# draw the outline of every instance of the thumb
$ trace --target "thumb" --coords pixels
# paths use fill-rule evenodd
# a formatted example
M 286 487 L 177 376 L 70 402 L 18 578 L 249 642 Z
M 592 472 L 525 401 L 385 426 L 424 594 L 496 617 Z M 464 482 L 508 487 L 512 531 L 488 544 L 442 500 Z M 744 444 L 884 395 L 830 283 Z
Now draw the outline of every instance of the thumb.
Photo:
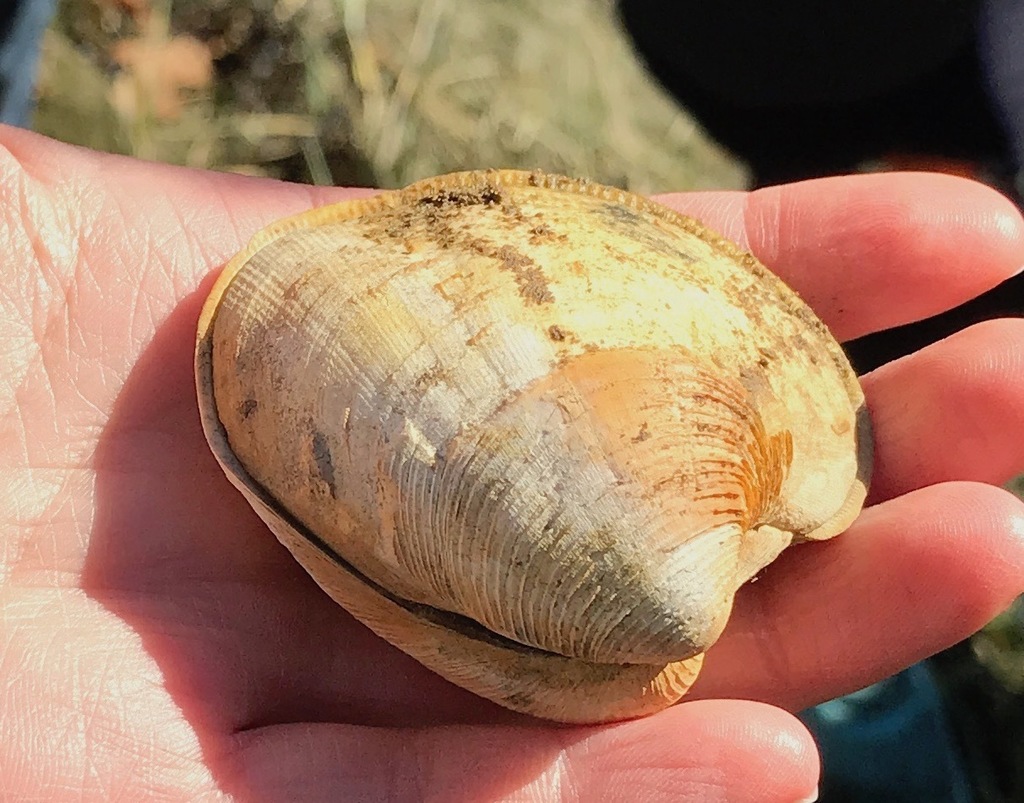
M 227 790 L 252 800 L 289 800 L 590 801 L 631 799 L 649 801 L 797 801 L 814 799 L 820 766 L 813 740 L 797 719 L 779 709 L 748 701 L 710 700 L 683 704 L 650 718 L 609 726 L 585 728 L 448 726 L 419 729 L 389 729 L 333 724 L 304 723 L 266 727 L 238 734 L 240 752 Z

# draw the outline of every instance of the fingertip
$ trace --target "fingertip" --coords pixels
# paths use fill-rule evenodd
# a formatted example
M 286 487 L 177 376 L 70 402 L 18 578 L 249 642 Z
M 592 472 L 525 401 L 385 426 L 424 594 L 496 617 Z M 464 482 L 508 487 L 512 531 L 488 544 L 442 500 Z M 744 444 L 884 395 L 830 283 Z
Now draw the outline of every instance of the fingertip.
M 1024 218 L 1019 207 L 1009 198 L 995 191 L 990 189 L 998 198 L 994 204 L 995 210 L 991 216 L 991 226 L 996 237 L 1000 238 L 1012 251 L 1019 265 L 1012 275 L 1016 275 L 1024 269 L 1024 247 Z
M 932 269 L 934 278 L 956 273 L 951 277 L 976 294 L 987 290 L 1019 271 L 1024 264 L 1024 219 L 1013 201 L 993 187 L 972 179 L 946 174 L 909 172 L 868 174 L 857 178 L 858 191 L 867 197 L 876 196 L 883 215 L 888 211 L 905 228 L 917 234 L 918 242 L 906 241 L 906 246 L 916 253 L 931 253 L 936 259 Z M 956 259 L 959 253 L 968 259 Z M 955 242 L 956 250 L 949 248 Z
M 784 277 L 825 320 L 840 339 L 847 339 L 932 316 L 983 293 L 1013 275 L 1024 262 L 1024 220 L 1010 200 L 990 187 L 969 179 L 934 173 L 878 173 L 817 179 L 757 191 L 749 196 L 745 213 L 747 231 L 753 252 Z
M 788 205 L 800 208 L 809 207 L 813 213 L 838 217 L 844 208 L 854 229 L 860 233 L 876 231 L 876 245 L 895 245 L 891 234 L 907 234 L 911 232 L 932 238 L 925 244 L 945 251 L 950 234 L 955 232 L 969 237 L 972 244 L 981 247 L 986 257 L 1000 263 L 1012 262 L 1014 270 L 1024 259 L 1024 222 L 1019 211 L 1010 199 L 990 186 L 968 178 L 938 173 L 910 172 L 889 172 L 809 180 L 784 187 Z M 922 244 L 907 241 L 907 247 L 917 252 Z
M 951 482 L 937 487 L 947 489 L 962 513 L 962 520 L 966 522 L 974 517 L 977 525 L 964 527 L 960 534 L 965 550 L 977 555 L 973 567 L 974 582 L 965 582 L 967 598 L 972 600 L 977 611 L 979 627 L 1009 606 L 1024 590 L 1024 502 L 1005 489 L 980 482 Z
M 906 627 L 922 629 L 926 613 L 932 617 L 930 623 L 938 638 L 927 650 L 932 653 L 976 631 L 1009 606 L 1024 590 L 1024 503 L 1005 489 L 979 482 L 957 481 L 928 486 L 866 509 L 848 533 L 852 542 L 872 532 L 865 552 L 879 564 L 885 559 L 889 571 L 906 579 L 902 590 Z M 938 511 L 942 514 L 922 517 L 922 511 Z M 937 589 L 948 589 L 947 593 L 937 597 Z M 910 612 L 917 608 L 918 618 Z
M 939 238 L 944 232 L 964 237 L 963 246 L 974 258 L 973 265 L 980 281 L 978 292 L 984 291 L 1020 272 L 1024 265 L 1024 218 L 1014 201 L 991 186 L 970 179 L 940 174 L 911 174 L 898 174 L 907 177 L 908 199 L 917 202 L 920 224 L 931 228 Z M 966 264 L 966 272 L 970 272 L 971 264 Z
M 921 572 L 933 569 L 938 577 L 955 577 L 956 597 L 974 613 L 972 624 L 976 630 L 1011 603 L 1024 589 L 1024 503 L 1007 490 L 986 483 L 971 481 L 950 481 L 925 487 L 866 509 L 854 526 L 864 531 L 887 530 L 887 538 L 910 547 L 903 557 L 908 569 L 915 564 Z M 906 534 L 910 527 L 915 531 L 912 541 Z M 932 514 L 922 519 L 921 511 Z
M 938 181 L 948 180 L 952 189 L 964 198 L 966 214 L 976 216 L 974 223 L 977 227 L 988 235 L 993 246 L 1006 248 L 1009 256 L 1018 264 L 1017 273 L 1024 267 L 1024 218 L 1019 207 L 1010 197 L 990 186 L 977 181 L 948 176 L 933 176 Z
M 767 704 L 738 700 L 699 700 L 679 705 L 652 717 L 603 729 L 568 751 L 580 787 L 596 793 L 603 789 L 638 799 L 724 799 L 740 801 L 789 801 L 813 799 L 820 774 L 819 756 L 812 736 L 793 715 Z M 690 796 L 678 794 L 685 789 Z M 645 791 L 637 798 L 637 790 Z

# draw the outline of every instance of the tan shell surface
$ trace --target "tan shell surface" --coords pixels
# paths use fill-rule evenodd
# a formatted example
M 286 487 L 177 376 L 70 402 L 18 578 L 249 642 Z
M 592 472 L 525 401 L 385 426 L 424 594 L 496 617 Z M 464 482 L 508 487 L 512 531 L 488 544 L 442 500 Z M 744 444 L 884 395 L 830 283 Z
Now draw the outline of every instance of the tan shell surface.
M 203 310 L 197 349 L 197 382 L 205 432 L 227 475 L 321 586 L 368 626 L 445 677 L 508 707 L 561 721 L 603 721 L 650 713 L 677 700 L 695 679 L 702 655 L 725 626 L 735 591 L 793 540 L 828 538 L 846 528 L 863 504 L 870 465 L 870 435 L 860 387 L 838 344 L 797 296 L 747 254 L 667 208 L 618 190 L 538 173 L 488 171 L 446 176 L 372 198 L 313 210 L 265 229 L 226 267 Z

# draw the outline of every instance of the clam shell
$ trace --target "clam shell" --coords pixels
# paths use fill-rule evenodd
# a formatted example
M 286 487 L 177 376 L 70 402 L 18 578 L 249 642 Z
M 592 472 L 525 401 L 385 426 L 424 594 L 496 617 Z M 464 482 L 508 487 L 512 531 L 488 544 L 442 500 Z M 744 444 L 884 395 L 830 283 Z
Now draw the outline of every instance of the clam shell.
M 755 259 L 694 221 L 638 196 L 590 183 L 539 173 L 484 171 L 450 175 L 373 197 L 312 210 L 265 228 L 222 272 L 201 315 L 196 356 L 199 403 L 207 439 L 229 479 L 324 590 L 370 628 L 444 677 L 509 708 L 565 722 L 599 722 L 649 714 L 678 700 L 695 680 L 702 658 L 725 626 L 736 590 L 794 541 L 829 538 L 846 528 L 862 507 L 871 460 L 868 419 L 860 386 L 839 345 L 803 302 Z

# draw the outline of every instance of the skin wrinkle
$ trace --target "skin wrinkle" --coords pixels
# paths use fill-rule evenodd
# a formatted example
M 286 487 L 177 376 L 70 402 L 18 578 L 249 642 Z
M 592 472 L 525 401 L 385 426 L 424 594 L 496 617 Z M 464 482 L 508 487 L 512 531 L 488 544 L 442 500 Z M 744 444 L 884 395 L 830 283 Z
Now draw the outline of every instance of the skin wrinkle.
M 93 747 L 95 743 L 87 739 L 83 753 L 84 762 L 83 771 L 83 789 L 94 788 L 99 788 L 104 798 L 112 800 L 117 799 L 113 792 L 110 788 L 104 788 L 102 758 L 96 755 L 96 751 Z M 94 696 L 94 703 L 90 711 L 85 715 L 83 723 L 83 733 L 87 728 L 91 730 L 96 727 L 95 723 L 100 719 L 101 696 Z M 115 660 L 111 657 L 102 663 L 102 668 L 97 684 L 100 688 L 104 687 L 108 671 L 108 667 Z M 72 705 L 76 707 L 81 703 L 85 703 L 88 698 L 81 692 L 76 682 L 76 692 Z M 122 784 L 126 784 L 133 773 L 130 764 L 128 771 L 121 776 Z M 116 783 L 116 779 L 111 778 L 111 784 Z M 92 729 L 87 725 L 92 722 Z M 90 778 L 94 783 L 90 784 Z
M 55 369 L 42 342 L 70 347 L 71 309 L 75 294 L 76 279 L 63 285 L 58 281 L 61 273 L 51 258 L 51 251 L 43 250 L 41 228 L 35 225 L 32 214 L 21 214 L 22 231 L 33 245 L 42 274 L 46 277 L 52 294 L 55 286 L 63 290 L 57 297 L 63 297 L 64 303 L 55 305 L 37 293 L 32 297 L 40 303 L 31 305 L 38 310 L 41 305 L 46 311 L 41 313 L 46 321 L 42 328 L 46 335 L 37 339 L 38 346 L 35 357 L 30 363 L 26 361 L 27 369 L 19 379 L 15 396 L 24 395 L 33 376 L 32 365 L 40 368 L 44 376 L 43 385 L 49 388 L 54 413 L 59 405 L 53 391 Z M 25 181 L 19 183 L 21 201 L 20 209 L 24 210 L 32 208 L 25 196 Z M 77 266 L 84 266 L 84 261 L 69 253 L 68 257 Z M 71 273 L 75 277 L 80 268 L 76 267 Z M 63 337 L 53 337 L 59 331 L 63 333 Z M 34 396 L 41 390 L 36 386 Z M 35 333 L 40 330 L 33 326 Z M 54 415 L 53 420 L 60 420 Z
M 559 799 L 568 803 L 575 803 L 584 801 L 584 795 L 575 770 L 575 764 L 570 755 L 569 749 L 563 746 L 559 751 L 553 764 L 554 784 L 555 792 Z M 586 754 L 588 751 L 589 741 L 585 741 L 576 747 L 576 751 Z M 577 758 L 580 764 L 585 764 L 587 756 L 583 755 Z
M 73 402 L 79 403 L 85 407 L 81 415 L 71 417 L 65 437 L 71 446 L 81 439 L 76 437 L 73 432 L 84 429 L 87 433 L 91 427 L 101 431 L 106 416 L 103 407 L 105 401 L 100 393 L 98 398 L 92 398 L 88 392 L 88 384 L 70 365 L 66 372 L 72 379 L 74 394 Z M 66 318 L 68 331 L 67 336 L 68 351 L 73 360 L 75 356 L 87 353 L 90 337 L 79 322 L 79 316 L 74 314 L 73 308 L 81 305 L 80 296 L 76 283 L 75 290 L 69 294 L 68 311 Z M 103 387 L 102 373 L 107 369 L 100 365 L 100 381 L 95 383 L 101 391 Z M 83 457 L 88 450 L 83 449 L 79 454 Z
M 764 756 L 760 760 L 772 765 L 772 773 L 788 760 L 798 763 L 801 757 L 813 754 L 812 740 L 805 730 L 786 730 L 782 721 L 764 722 L 748 716 L 734 717 L 722 716 L 713 724 L 699 726 L 696 732 L 677 723 L 678 732 L 686 733 L 684 744 L 692 751 L 682 762 L 686 772 L 674 773 L 667 770 L 675 758 L 675 745 L 668 741 L 647 745 L 637 736 L 615 728 L 599 731 L 574 746 L 570 758 L 592 769 L 586 774 L 583 788 L 601 789 L 613 799 L 658 798 L 659 793 L 668 799 L 733 800 L 766 800 L 783 799 L 787 792 L 805 792 L 807 787 L 798 781 L 790 787 L 773 782 L 778 779 L 752 768 L 755 782 L 734 785 L 737 774 L 733 760 L 750 767 L 755 761 L 738 753 L 719 764 L 706 762 L 699 754 L 705 744 L 713 744 L 717 737 L 724 743 L 742 744 L 751 756 Z M 681 719 L 690 715 L 687 711 L 675 711 Z
M 212 280 L 208 266 L 215 266 L 214 273 L 218 273 L 230 256 L 247 242 L 254 233 L 272 221 L 300 211 L 346 198 L 366 197 L 376 194 L 376 190 L 345 190 L 329 187 L 315 187 L 244 177 L 194 171 L 204 190 L 195 194 L 209 197 L 217 202 L 196 206 L 191 218 L 182 220 L 186 225 L 184 231 L 196 253 L 196 259 L 189 261 L 191 273 L 179 271 L 175 276 L 181 278 L 182 284 L 176 287 L 178 298 L 188 295 L 200 280 Z M 195 221 L 205 223 L 209 216 L 199 210 L 206 206 L 213 206 L 224 221 L 219 223 L 215 238 L 210 238 L 205 225 L 191 225 Z M 256 203 L 245 209 L 244 218 L 235 199 L 240 195 L 246 195 L 250 187 L 259 190 Z M 273 186 L 276 190 L 274 207 L 261 207 L 268 195 L 267 185 Z
M 48 149 L 37 149 L 32 148 L 30 139 L 19 135 L 19 131 L 13 127 L 4 125 L 0 130 L 0 164 L 13 163 L 14 169 L 18 174 L 28 177 L 43 186 L 53 180 L 55 176 L 45 174 L 47 167 L 52 171 L 55 166 L 61 166 L 61 159 L 50 159 L 47 165 Z M 91 167 L 95 160 L 94 152 L 69 146 L 80 152 L 82 159 L 80 169 Z M 20 155 L 22 140 L 25 140 L 27 155 Z
M 26 473 L 26 479 L 35 479 L 31 473 L 35 468 L 37 463 L 46 464 L 54 462 L 48 455 L 48 439 L 53 437 L 54 432 L 40 433 L 39 414 L 32 416 L 23 412 L 30 409 L 35 405 L 42 404 L 44 414 L 49 412 L 52 417 L 44 420 L 53 422 L 52 426 L 56 428 L 56 412 L 49 386 L 45 384 L 42 393 L 36 391 L 37 383 L 26 382 L 29 387 L 20 387 L 15 401 L 19 411 L 23 435 L 21 440 L 24 446 L 25 462 L 21 465 L 12 465 L 7 468 L 12 472 L 20 468 Z M 31 373 L 36 374 L 43 368 L 41 361 L 35 365 L 36 370 Z M 62 463 L 71 462 L 62 456 L 58 456 L 56 462 Z M 51 405 L 46 405 L 46 400 L 50 401 Z M 28 432 L 33 432 L 31 438 Z
M 766 188 L 750 193 L 745 197 L 742 216 L 745 240 L 740 244 L 749 249 L 751 243 L 758 243 L 755 255 L 770 269 L 778 263 L 779 249 L 784 234 L 782 220 L 783 207 L 786 197 L 781 188 Z
M 138 350 L 144 347 L 146 330 L 152 331 L 157 321 L 157 316 L 153 314 L 151 303 L 153 296 L 147 285 L 147 279 L 151 276 L 153 269 L 148 259 L 142 259 L 142 276 L 139 283 L 137 292 L 133 294 L 129 304 L 127 326 L 128 337 L 133 344 L 138 343 Z M 123 376 L 117 386 L 123 383 Z M 125 376 L 129 369 L 126 365 Z
M 58 367 L 51 367 L 52 359 L 46 355 L 56 352 L 63 344 L 73 356 L 78 350 L 71 348 L 71 337 L 53 337 L 58 329 L 71 329 L 71 321 L 76 319 L 75 309 L 81 305 L 81 295 L 78 289 L 84 278 L 94 275 L 87 269 L 91 261 L 79 258 L 72 282 L 65 289 L 65 302 L 50 313 L 50 322 L 47 326 L 46 348 L 40 346 L 41 365 L 47 376 L 46 384 L 53 388 L 55 382 L 54 375 L 62 373 Z M 139 331 L 152 327 L 153 322 L 149 321 L 147 326 L 138 319 L 139 310 L 144 298 L 149 299 L 157 294 L 148 291 L 148 284 L 144 278 L 140 285 L 140 291 L 136 296 L 137 303 L 132 307 L 131 328 L 139 327 Z M 89 385 L 80 379 L 74 384 L 81 400 L 86 402 L 96 416 L 96 424 L 87 426 L 100 426 L 103 415 L 101 405 L 110 403 L 105 400 L 88 400 L 82 394 L 82 389 Z M 108 385 L 111 398 L 119 389 L 120 383 L 115 387 L 109 386 L 109 382 L 99 382 L 98 386 Z M 65 443 L 74 443 L 78 438 L 64 438 Z M 149 261 L 144 261 L 144 270 L 150 271 Z M 87 338 L 83 335 L 81 346 L 85 349 Z M 101 286 L 93 280 L 92 285 L 99 291 Z M 151 314 L 147 311 L 142 313 L 144 317 Z M 165 270 L 159 275 L 166 276 Z M 58 403 L 54 400 L 54 410 Z M 79 460 L 85 455 L 81 455 L 75 460 Z M 78 405 L 71 405 L 74 410 Z
M 9 358 L 4 360 L 4 370 L 1 376 L 6 390 L 5 401 L 7 407 L 15 406 L 15 395 L 38 352 L 38 346 L 30 320 L 36 306 L 37 299 L 34 294 L 29 303 L 12 301 L 9 308 L 5 310 L 4 325 L 10 325 L 21 319 L 24 331 L 5 336 L 5 340 L 16 338 L 24 344 L 20 360 L 14 358 L 14 354 L 10 354 Z M 4 282 L 5 287 L 4 292 L 17 292 L 17 290 Z M 16 366 L 24 366 L 20 371 Z
M 67 232 L 76 232 L 83 224 L 83 218 L 65 210 L 77 210 L 77 206 L 61 204 L 60 192 L 43 193 L 40 189 L 33 188 L 40 196 L 38 205 L 32 203 L 25 182 L 19 185 L 22 215 L 21 220 L 25 236 L 36 257 L 34 264 L 45 278 L 53 301 L 62 298 L 67 302 L 69 294 L 77 282 L 79 270 L 84 267 L 80 258 L 81 254 L 75 247 L 78 240 L 77 235 Z
M 16 394 L 11 402 L 12 408 L 4 414 L 3 419 L 5 426 L 2 428 L 5 442 L 9 436 L 6 422 L 13 417 L 17 416 L 17 421 L 11 424 L 19 430 L 15 433 L 23 458 L 21 464 L 13 463 L 4 467 L 8 470 L 14 469 L 16 464 L 18 468 L 23 468 L 27 471 L 30 464 L 29 457 L 29 441 L 28 434 L 29 426 L 26 419 L 27 415 L 25 406 L 18 404 Z M 12 501 L 5 497 L 5 501 Z
M 59 487 L 44 500 L 34 505 L 37 510 L 28 522 L 18 523 L 23 533 L 20 537 L 12 536 L 4 539 L 10 547 L 6 568 L 12 586 L 25 590 L 47 588 L 75 588 L 80 581 L 82 560 L 92 523 L 93 516 L 91 507 L 94 473 L 88 469 L 80 469 L 70 473 L 63 471 Z M 67 526 L 68 521 L 78 536 L 69 545 L 62 543 L 57 534 L 58 528 Z
M 503 800 L 545 801 L 554 800 L 572 803 L 581 799 L 572 774 L 573 752 L 587 752 L 588 740 L 583 740 L 582 743 L 574 745 L 569 741 L 564 742 L 542 771 L 532 778 L 526 780 L 522 787 L 502 796 Z
M 114 284 L 115 292 L 130 283 L 136 283 L 131 297 L 124 300 L 130 311 L 126 328 L 129 342 L 136 345 L 125 354 L 123 371 L 125 377 L 130 370 L 132 356 L 142 351 L 148 343 L 149 335 L 173 311 L 173 305 L 166 300 L 177 296 L 167 290 L 173 290 L 172 267 L 163 253 L 167 252 L 166 244 L 160 242 L 152 227 L 146 227 L 141 242 L 141 254 L 123 255 L 116 247 L 111 248 L 119 257 L 119 281 Z M 133 220 L 138 218 L 137 211 L 122 205 L 127 201 L 117 198 L 117 213 L 111 216 L 115 220 Z M 112 231 L 109 236 L 113 244 L 121 231 Z M 178 215 L 172 203 L 168 208 L 168 213 Z M 122 375 L 115 391 L 119 391 L 124 379 Z M 137 247 L 135 243 L 130 243 L 128 248 Z M 193 247 L 188 252 L 191 261 Z
M 215 256 L 206 250 L 217 247 L 212 243 L 206 243 L 195 231 L 197 227 L 185 225 L 184 230 L 190 239 L 194 239 L 195 249 L 202 260 L 194 263 L 194 275 L 186 276 L 189 281 L 188 289 L 206 273 L 206 266 L 215 265 L 218 271 L 232 254 L 231 247 L 237 248 L 245 244 L 258 228 L 239 220 L 239 216 L 233 209 L 233 195 L 226 182 L 207 180 L 203 183 L 210 191 L 210 196 L 217 201 L 216 208 L 224 210 L 224 222 L 222 228 L 228 236 L 224 238 L 227 242 L 238 244 L 224 249 L 230 252 Z M 298 195 L 295 211 L 316 206 L 323 202 L 310 186 L 281 183 L 280 187 Z M 201 216 L 197 209 L 192 213 L 198 220 Z M 192 219 L 183 220 L 184 224 L 192 224 Z M 178 297 L 187 294 L 179 292 Z M 272 218 L 268 214 L 267 223 Z
M 739 245 L 743 249 L 749 250 L 751 241 L 748 237 L 749 231 L 746 220 L 746 211 L 750 204 L 749 193 L 740 191 L 711 191 L 701 194 L 700 213 L 691 207 L 692 194 L 684 193 L 666 193 L 652 196 L 652 199 L 685 215 L 713 222 L 708 228 Z
M 200 270 L 202 265 L 210 263 L 198 239 L 193 239 L 189 244 L 190 250 L 199 252 L 196 259 L 189 259 L 190 263 L 196 266 L 195 270 Z M 169 293 L 149 290 L 149 278 L 145 275 L 139 285 L 140 292 L 137 298 L 140 299 L 144 295 L 155 297 L 167 297 Z M 137 326 L 140 332 L 147 328 L 143 320 L 139 320 L 135 317 L 140 307 L 133 306 L 132 327 L 133 331 Z M 117 220 L 130 219 L 133 215 L 134 211 L 120 206 L 119 213 L 112 216 Z M 163 263 L 161 259 L 147 259 L 144 254 L 141 264 L 147 273 L 151 270 L 153 265 Z M 65 320 L 70 317 L 69 306 L 65 305 L 60 310 Z M 148 249 L 148 253 L 159 254 L 160 244 L 156 243 Z M 159 272 L 162 277 L 167 277 L 171 272 L 165 264 Z M 77 264 L 86 270 L 90 260 L 80 259 Z M 72 288 L 78 285 L 77 276 Z M 117 198 L 115 202 L 121 205 L 121 199 Z M 183 231 L 188 232 L 190 228 L 186 226 Z M 88 208 L 98 208 L 94 205 Z M 97 283 L 96 290 L 100 289 Z M 145 242 L 149 244 L 148 237 Z M 173 205 L 172 210 L 177 209 Z M 26 226 L 27 229 L 32 227 Z
M 57 630 L 47 650 L 56 653 L 52 658 L 45 656 L 42 665 L 51 670 L 49 674 L 55 682 L 71 685 L 63 695 L 58 688 L 48 696 L 66 709 L 77 726 L 74 733 L 88 734 L 107 733 L 117 742 L 122 723 L 136 717 L 135 706 L 138 700 L 137 687 L 147 685 L 146 677 L 124 683 L 124 679 L 132 676 L 119 664 L 121 654 L 100 649 L 79 652 L 61 660 L 69 635 Z M 112 776 L 126 786 L 132 779 L 131 769 L 138 768 L 137 781 L 152 775 L 152 768 L 163 764 L 169 771 L 182 764 L 181 759 L 196 760 L 194 748 L 181 745 L 172 750 L 171 745 L 143 744 L 142 750 L 130 749 L 131 742 L 126 742 L 119 752 L 119 762 L 129 759 L 129 764 L 120 763 L 120 771 Z M 103 765 L 103 757 L 90 757 L 87 749 L 82 749 L 97 767 Z M 83 639 L 71 635 L 80 647 Z M 105 739 L 93 739 L 98 744 L 105 744 Z M 111 799 L 104 790 L 103 800 Z M 43 615 L 50 615 L 49 604 Z M 82 748 L 87 748 L 89 743 L 87 738 Z M 73 751 L 65 755 L 76 755 L 79 751 Z M 58 607 L 66 604 L 57 599 Z M 72 592 L 71 597 L 79 596 L 77 592 Z M 99 671 L 89 671 L 96 666 Z
M 744 627 L 738 634 L 734 628 L 729 638 L 742 639 L 746 644 L 746 652 L 757 656 L 756 661 L 751 661 L 750 666 L 754 666 L 764 688 L 770 688 L 772 700 L 787 700 L 800 699 L 804 692 L 800 689 L 806 675 L 821 671 L 821 667 L 808 668 L 802 665 L 800 672 L 793 672 L 794 660 L 806 662 L 804 655 L 808 645 L 802 642 L 793 650 L 789 649 L 792 641 L 784 637 L 776 612 L 786 610 L 787 606 L 775 583 L 759 582 L 742 587 L 738 595 L 745 606 L 757 609 L 758 615 L 753 627 Z M 703 685 L 699 679 L 690 695 L 700 698 L 704 696 Z M 786 710 L 800 710 L 787 703 Z M 808 548 L 799 544 L 792 549 Z
M 6 372 L 0 377 L 0 385 L 3 389 L 2 398 L 4 404 L 9 405 L 19 378 L 19 372 L 14 372 L 14 366 L 29 362 L 32 357 L 31 353 L 37 346 L 30 323 L 31 305 L 26 305 L 23 299 L 16 299 L 19 289 L 14 282 L 4 282 L 0 287 L 0 299 L 2 299 L 2 313 L 0 341 L 4 352 L 0 357 L 5 365 L 10 368 L 13 375 Z M 9 256 L 16 251 L 14 246 L 2 248 Z
M 21 212 L 21 223 L 26 243 L 32 256 L 32 263 L 42 274 L 46 274 L 47 268 L 53 265 L 45 240 L 41 235 L 35 219 L 38 213 L 33 202 L 34 196 L 26 186 L 26 182 L 18 182 L 17 190 L 18 196 L 15 208 Z

